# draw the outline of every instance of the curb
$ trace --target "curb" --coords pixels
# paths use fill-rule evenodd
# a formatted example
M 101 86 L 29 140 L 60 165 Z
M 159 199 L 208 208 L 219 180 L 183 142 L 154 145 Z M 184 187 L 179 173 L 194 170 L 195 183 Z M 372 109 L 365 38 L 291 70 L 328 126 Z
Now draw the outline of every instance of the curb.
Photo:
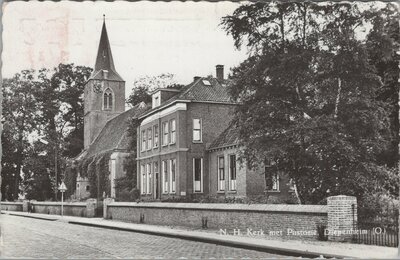
M 236 241 L 227 240 L 212 238 L 200 237 L 195 235 L 171 233 L 159 231 L 160 232 L 155 231 L 121 227 L 104 225 L 98 224 L 81 222 L 75 221 L 66 221 L 70 224 L 80 225 L 115 230 L 133 232 L 154 235 L 173 238 L 177 238 L 185 240 L 201 242 L 233 247 L 257 251 L 294 257 L 319 258 L 321 255 L 325 258 L 332 258 L 341 259 L 345 258 L 350 259 L 350 258 L 354 259 L 354 257 L 345 256 L 341 255 L 327 254 L 323 254 L 315 252 L 303 251 L 302 250 L 290 249 L 276 248 L 271 246 L 261 245 L 257 245 L 249 243 Z
M 26 215 L 22 215 L 10 213 L 6 213 L 2 212 L 0 213 L 3 214 L 14 216 L 29 218 L 44 220 L 49 221 L 56 221 L 59 219 L 55 218 L 49 218 L 36 216 Z

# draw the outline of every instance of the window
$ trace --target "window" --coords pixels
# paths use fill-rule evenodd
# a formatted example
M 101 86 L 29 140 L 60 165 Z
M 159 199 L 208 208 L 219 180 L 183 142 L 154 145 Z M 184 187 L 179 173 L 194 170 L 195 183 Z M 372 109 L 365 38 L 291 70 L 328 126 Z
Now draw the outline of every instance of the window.
M 162 161 L 162 170 L 163 186 L 163 193 L 168 193 L 168 178 L 167 161 Z
M 146 184 L 146 188 L 147 194 L 151 194 L 152 192 L 151 182 L 152 178 L 151 173 L 151 165 L 149 162 L 147 165 L 146 178 L 147 176 L 146 180 L 147 180 Z
M 163 134 L 163 138 L 162 142 L 163 146 L 168 145 L 169 141 L 169 135 L 168 122 L 163 122 L 162 125 Z
M 273 174 L 272 177 L 272 186 L 271 190 L 274 191 L 279 191 L 279 175 L 277 174 Z
M 77 187 L 79 190 L 79 183 L 77 183 Z
M 237 190 L 236 189 L 236 155 L 230 155 L 229 158 L 229 189 L 233 191 Z
M 203 188 L 203 182 L 202 184 L 203 175 L 203 169 L 202 165 L 203 163 L 203 159 L 201 158 L 194 158 L 193 161 L 194 182 L 194 192 L 202 192 Z
M 209 86 L 211 86 L 211 84 L 209 80 L 202 80 L 204 85 Z
M 141 165 L 141 173 L 142 177 L 141 188 L 142 189 L 141 192 L 142 194 L 146 194 L 146 179 L 145 166 L 143 165 Z
M 146 139 L 146 132 L 144 129 L 142 132 L 142 142 L 141 151 L 145 151 L 146 149 L 146 142 L 147 144 Z
M 158 129 L 158 125 L 155 125 L 153 130 L 154 134 L 154 148 L 158 147 L 158 143 L 159 137 L 158 139 L 159 134 Z
M 153 167 L 153 173 L 154 179 L 153 184 L 152 186 L 155 194 L 158 198 L 159 190 L 158 186 L 159 180 L 158 182 L 159 178 L 159 167 L 158 162 L 154 162 L 153 165 L 154 169 Z
M 218 190 L 220 191 L 224 191 L 225 189 L 225 174 L 224 161 L 224 157 L 222 156 L 220 157 L 218 157 Z
M 170 193 L 172 193 L 176 192 L 176 159 L 172 159 L 171 161 L 170 159 Z
M 265 172 L 264 172 L 266 184 L 266 190 L 269 191 L 279 191 L 279 177 L 278 173 L 271 170 L 271 166 L 269 165 L 267 166 L 265 166 Z
M 112 92 L 108 87 L 103 94 L 104 98 L 104 102 L 103 104 L 104 110 L 111 110 L 113 105 L 113 101 Z
M 193 119 L 193 141 L 196 142 L 201 142 L 202 140 L 202 132 L 201 127 L 202 129 L 201 123 L 202 125 L 201 119 Z
M 86 191 L 90 191 L 90 186 L 88 184 L 86 187 Z
M 170 122 L 170 131 L 171 129 L 170 138 L 170 143 L 173 144 L 176 142 L 176 123 L 175 119 L 172 119 Z
M 147 131 L 147 148 L 148 150 L 152 149 L 153 144 L 152 141 L 152 128 L 149 128 Z

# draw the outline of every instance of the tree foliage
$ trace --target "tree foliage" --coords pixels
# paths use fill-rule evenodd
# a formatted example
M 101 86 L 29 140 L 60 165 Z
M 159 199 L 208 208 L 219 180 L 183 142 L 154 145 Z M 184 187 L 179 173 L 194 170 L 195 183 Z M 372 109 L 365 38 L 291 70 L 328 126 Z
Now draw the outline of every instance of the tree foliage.
M 35 119 L 37 118 L 37 104 L 36 95 L 37 83 L 34 79 L 34 75 L 33 71 L 25 70 L 9 79 L 4 79 L 3 84 L 3 117 L 5 121 L 4 127 L 4 131 L 2 135 L 3 155 L 2 162 L 3 166 L 2 173 L 3 178 L 2 187 L 3 198 L 9 200 L 18 199 L 21 177 L 21 173 L 26 155 L 27 146 L 29 146 L 28 139 L 29 134 L 36 129 Z
M 27 197 L 49 199 L 51 192 L 55 190 L 63 175 L 65 168 L 66 160 L 75 156 L 83 149 L 83 91 L 84 85 L 91 72 L 91 68 L 70 64 L 61 64 L 52 70 L 42 69 L 36 72 L 31 70 L 25 70 L 11 78 L 5 79 L 2 86 L 4 103 L 3 117 L 5 121 L 4 130 L 2 136 L 2 147 L 8 153 L 3 153 L 2 164 L 3 168 L 1 172 L 3 179 L 1 190 L 4 198 L 9 200 L 17 199 L 20 192 L 24 192 Z M 58 177 L 55 181 L 55 169 L 57 161 Z
M 360 35 L 368 22 L 380 15 L 379 10 L 363 12 L 356 3 L 282 3 L 270 2 L 241 5 L 232 15 L 223 18 L 222 24 L 227 32 L 234 38 L 236 47 L 246 45 L 249 49 L 250 57 L 232 71 L 230 91 L 233 99 L 242 103 L 236 111 L 235 122 L 240 131 L 240 141 L 245 148 L 242 156 L 252 166 L 262 163 L 274 165 L 264 174 L 272 174 L 278 171 L 285 171 L 295 183 L 301 203 L 316 203 L 328 196 L 340 194 L 354 195 L 360 198 L 367 191 L 378 192 L 388 178 L 386 162 L 378 159 L 389 150 L 391 134 L 389 130 L 394 128 L 387 111 L 393 112 L 386 101 L 378 96 L 383 89 L 382 76 L 377 73 L 376 63 L 371 63 L 371 52 L 378 47 L 373 47 Z M 393 43 L 397 37 L 389 36 Z

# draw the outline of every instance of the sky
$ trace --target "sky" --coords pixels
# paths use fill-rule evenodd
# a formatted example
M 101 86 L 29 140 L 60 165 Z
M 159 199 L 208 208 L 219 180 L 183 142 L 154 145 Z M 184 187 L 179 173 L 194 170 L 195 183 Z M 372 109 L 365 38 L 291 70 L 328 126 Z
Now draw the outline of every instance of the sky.
M 136 2 L 88 2 L 54 2 L 50 1 L 42 2 L 31 1 L 25 2 L 16 1 L 3 3 L 3 32 L 2 73 L 3 77 L 10 77 L 24 69 L 52 68 L 61 63 L 73 63 L 77 65 L 94 66 L 104 14 L 115 65 L 117 71 L 126 82 L 126 96 L 130 95 L 134 80 L 146 76 L 155 76 L 164 73 L 173 73 L 178 83 L 189 84 L 195 76 L 215 75 L 215 64 L 225 64 L 225 77 L 230 69 L 240 64 L 248 56 L 245 49 L 239 51 L 235 49 L 232 37 L 227 35 L 223 28 L 219 25 L 223 16 L 229 15 L 241 4 L 229 2 L 150 2 L 146 1 Z

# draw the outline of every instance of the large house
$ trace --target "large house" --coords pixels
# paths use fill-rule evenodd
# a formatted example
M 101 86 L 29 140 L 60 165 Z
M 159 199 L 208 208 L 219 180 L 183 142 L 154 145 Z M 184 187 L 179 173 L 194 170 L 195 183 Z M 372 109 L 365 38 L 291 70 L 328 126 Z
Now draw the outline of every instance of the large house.
M 245 163 L 240 163 L 238 155 L 241 148 L 238 141 L 238 129 L 231 123 L 235 109 L 239 104 L 232 101 L 228 92 L 228 82 L 224 77 L 224 65 L 216 65 L 216 77 L 194 77 L 193 82 L 181 88 L 159 88 L 151 93 L 152 103 L 149 107 L 137 106 L 125 112 L 125 82 L 115 69 L 105 23 L 103 23 L 98 52 L 94 71 L 85 86 L 84 150 L 76 159 L 77 161 L 106 152 L 110 154 L 109 161 L 110 196 L 115 197 L 115 179 L 124 175 L 123 162 L 128 153 L 127 148 L 128 139 L 126 131 L 126 122 L 132 118 L 138 118 L 140 125 L 137 130 L 137 184 L 143 199 L 160 199 L 172 197 L 193 197 L 209 195 L 222 196 L 247 196 L 267 194 L 284 198 L 293 195 L 285 175 L 275 177 L 270 187 L 266 188 L 265 172 L 267 168 L 263 166 L 251 170 L 247 168 Z M 89 179 L 82 174 L 78 174 L 76 197 L 89 196 Z

